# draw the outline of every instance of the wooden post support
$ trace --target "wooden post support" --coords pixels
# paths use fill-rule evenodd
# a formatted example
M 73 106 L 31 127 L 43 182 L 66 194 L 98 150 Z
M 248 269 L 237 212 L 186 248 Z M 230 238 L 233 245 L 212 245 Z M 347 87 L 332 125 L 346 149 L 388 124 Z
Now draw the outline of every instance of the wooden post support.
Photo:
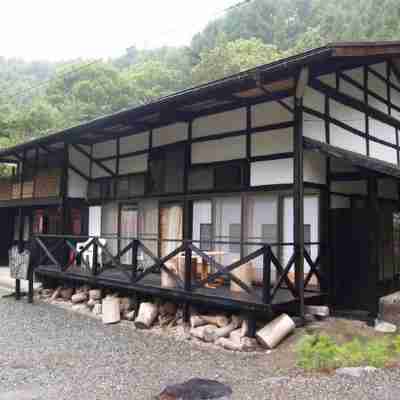
M 93 259 L 92 272 L 93 276 L 96 276 L 98 272 L 98 246 L 97 239 L 95 239 L 93 245 Z
M 271 251 L 272 251 L 270 247 L 265 246 L 263 256 L 263 302 L 266 304 L 270 304 L 271 300 Z
M 304 233 L 304 194 L 303 171 L 303 122 L 302 99 L 295 97 L 295 104 L 294 127 L 294 250 L 296 255 L 295 262 L 295 283 L 299 304 L 299 316 L 304 319 Z
M 20 300 L 21 296 L 21 288 L 20 281 L 21 280 L 17 279 L 15 281 L 15 298 L 16 300 Z
M 379 295 L 378 286 L 380 267 L 379 263 L 380 227 L 379 205 L 378 196 L 378 185 L 376 176 L 369 176 L 367 181 L 368 187 L 368 203 L 370 226 L 368 234 L 368 268 L 367 272 L 368 276 L 368 284 L 371 295 L 370 314 L 371 318 L 376 318 L 378 316 L 379 308 Z
M 134 241 L 132 249 L 132 261 L 131 259 L 132 267 L 132 281 L 133 283 L 136 279 L 138 266 L 138 251 L 139 241 L 136 239 L 134 239 Z

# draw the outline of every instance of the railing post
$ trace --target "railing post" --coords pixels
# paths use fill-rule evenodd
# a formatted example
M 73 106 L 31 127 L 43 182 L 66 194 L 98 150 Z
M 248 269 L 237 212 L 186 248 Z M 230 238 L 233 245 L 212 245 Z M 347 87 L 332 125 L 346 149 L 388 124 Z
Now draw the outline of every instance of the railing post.
M 271 300 L 271 253 L 272 251 L 270 246 L 266 246 L 264 247 L 263 258 L 263 302 L 266 304 L 270 304 Z
M 93 259 L 92 272 L 93 276 L 96 276 L 98 272 L 98 244 L 97 239 L 96 237 L 93 243 Z
M 133 242 L 132 253 L 132 267 L 133 265 L 132 272 L 132 282 L 134 282 L 136 280 L 138 264 L 138 251 L 139 241 L 136 239 L 135 238 Z
M 185 244 L 185 274 L 184 287 L 185 291 L 191 291 L 191 290 L 192 282 L 191 284 L 192 276 L 192 251 L 188 244 L 186 242 Z
M 184 245 L 185 251 L 185 269 L 184 290 L 187 291 L 191 291 L 192 283 L 192 251 L 188 243 L 185 241 Z M 183 308 L 183 320 L 185 325 L 189 325 L 190 323 L 190 307 L 189 302 L 185 301 Z
M 15 282 L 15 298 L 16 300 L 20 300 L 21 298 L 21 284 L 20 279 L 16 279 Z

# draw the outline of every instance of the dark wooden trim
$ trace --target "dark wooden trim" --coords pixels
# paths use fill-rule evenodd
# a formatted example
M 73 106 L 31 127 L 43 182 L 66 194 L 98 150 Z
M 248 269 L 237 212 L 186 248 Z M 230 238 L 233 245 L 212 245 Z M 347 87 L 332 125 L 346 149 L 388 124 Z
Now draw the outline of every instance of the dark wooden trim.
M 298 296 L 299 304 L 299 316 L 303 318 L 305 314 L 304 291 L 304 190 L 303 167 L 303 154 L 304 150 L 303 145 L 303 116 L 302 99 L 296 98 L 295 101 L 295 115 L 294 138 L 293 142 L 294 146 L 294 186 L 293 190 L 294 212 L 294 226 L 295 270 L 295 285 Z

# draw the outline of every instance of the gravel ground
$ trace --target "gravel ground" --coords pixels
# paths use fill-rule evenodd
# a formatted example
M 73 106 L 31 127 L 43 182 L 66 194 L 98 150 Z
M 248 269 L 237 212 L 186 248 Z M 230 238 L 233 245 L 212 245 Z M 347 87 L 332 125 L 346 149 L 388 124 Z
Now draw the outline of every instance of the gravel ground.
M 194 377 L 217 380 L 232 386 L 234 399 L 324 399 L 379 399 L 384 400 L 399 399 L 400 381 L 400 370 L 394 369 L 366 373 L 360 378 L 334 375 L 330 376 L 302 376 L 292 371 L 277 371 L 271 364 L 271 355 L 265 353 L 253 354 L 238 354 L 200 346 L 189 342 L 132 329 L 132 325 L 128 323 L 105 327 L 99 321 L 46 304 L 27 305 L 25 300 L 19 302 L 9 299 L 1 298 L 0 304 L 0 400 L 23 400 L 82 399 L 89 400 L 114 399 L 151 400 L 168 384 L 178 383 Z

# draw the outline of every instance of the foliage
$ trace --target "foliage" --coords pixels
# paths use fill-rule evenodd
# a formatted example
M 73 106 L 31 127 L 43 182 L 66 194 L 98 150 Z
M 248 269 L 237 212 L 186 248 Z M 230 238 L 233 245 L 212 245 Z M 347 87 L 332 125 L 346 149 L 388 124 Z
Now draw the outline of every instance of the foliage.
M 337 344 L 334 339 L 326 335 L 305 335 L 299 342 L 296 349 L 297 357 L 299 366 L 307 370 L 319 370 L 343 367 L 354 367 L 364 365 L 379 367 L 385 366 L 392 357 L 391 351 L 391 343 L 386 338 L 380 339 L 380 338 L 361 341 L 360 339 L 356 338 L 351 341 L 341 344 Z M 392 343 L 397 349 L 400 343 L 400 339 L 397 338 L 397 342 Z

